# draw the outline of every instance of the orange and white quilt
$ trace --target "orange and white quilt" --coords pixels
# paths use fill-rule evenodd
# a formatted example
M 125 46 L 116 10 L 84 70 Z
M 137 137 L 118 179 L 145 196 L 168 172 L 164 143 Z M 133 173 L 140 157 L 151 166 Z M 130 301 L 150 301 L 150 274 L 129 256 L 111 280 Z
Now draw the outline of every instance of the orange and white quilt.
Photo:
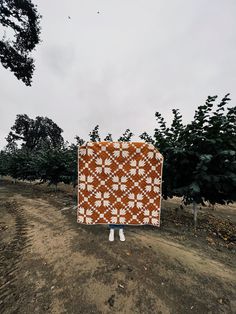
M 140 142 L 89 142 L 84 145 L 80 146 L 78 150 L 78 201 L 77 222 L 85 224 L 113 224 L 136 225 L 144 225 L 149 224 L 160 227 L 161 193 L 163 157 L 157 149 L 151 144 Z

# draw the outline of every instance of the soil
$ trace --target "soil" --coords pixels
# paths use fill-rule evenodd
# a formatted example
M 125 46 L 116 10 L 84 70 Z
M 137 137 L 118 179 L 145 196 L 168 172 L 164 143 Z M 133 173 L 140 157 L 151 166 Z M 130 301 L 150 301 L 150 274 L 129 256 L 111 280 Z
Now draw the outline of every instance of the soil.
M 49 187 L 22 183 L 12 184 L 9 180 L 0 180 L 0 313 L 109 313 L 155 313 L 160 314 L 209 313 L 236 313 L 236 282 L 235 207 L 220 207 L 214 210 L 202 208 L 199 212 L 198 229 L 194 232 L 190 208 L 180 208 L 179 200 L 165 201 L 162 206 L 161 227 L 143 226 L 125 226 L 126 242 L 120 242 L 117 234 L 114 242 L 108 242 L 109 228 L 105 225 L 89 226 L 78 224 L 76 220 L 76 200 L 71 194 L 62 190 L 55 192 Z

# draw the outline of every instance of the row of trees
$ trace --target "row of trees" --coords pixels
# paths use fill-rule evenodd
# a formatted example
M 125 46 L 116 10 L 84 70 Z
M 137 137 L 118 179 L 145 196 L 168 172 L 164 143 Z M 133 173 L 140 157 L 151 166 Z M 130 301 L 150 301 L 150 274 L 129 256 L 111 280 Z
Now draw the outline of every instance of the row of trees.
M 78 146 L 86 142 L 79 136 L 75 136 L 76 143 L 70 144 L 64 141 L 62 134 L 63 130 L 55 123 L 50 119 L 46 117 L 37 117 L 34 120 L 25 115 L 17 115 L 15 122 L 6 138 L 7 142 L 6 148 L 0 152 L 0 175 L 8 175 L 15 179 L 31 181 L 39 180 L 39 182 L 46 182 L 57 185 L 60 181 L 66 184 L 72 184 L 74 188 L 77 184 L 77 164 Z M 98 124 L 89 134 L 89 141 L 112 141 L 112 137 L 110 133 L 103 139 L 100 138 Z M 129 141 L 133 135 L 128 128 L 123 135 L 117 141 Z
M 226 107 L 230 99 L 228 93 L 216 106 L 217 96 L 209 96 L 204 105 L 199 106 L 195 112 L 193 121 L 184 125 L 179 110 L 173 109 L 173 120 L 171 126 L 167 127 L 166 123 L 160 113 L 156 112 L 157 125 L 152 136 L 145 132 L 140 135 L 141 139 L 154 145 L 164 155 L 163 182 L 163 198 L 177 196 L 181 197 L 186 205 L 192 203 L 196 217 L 196 204 L 203 204 L 207 201 L 213 204 L 218 203 L 222 204 L 236 200 L 236 107 Z M 38 117 L 34 120 L 25 115 L 18 115 L 15 122 L 7 138 L 8 143 L 5 149 L 0 152 L 0 174 L 23 180 L 36 180 L 55 184 L 59 182 L 70 183 L 75 187 L 77 183 L 77 146 L 82 144 L 86 141 L 79 136 L 75 136 L 76 144 L 70 144 L 64 141 L 62 134 L 63 130 L 48 118 Z M 110 132 L 103 140 L 99 134 L 99 126 L 97 126 L 89 133 L 89 141 L 97 142 L 102 140 L 107 141 L 113 141 Z M 133 134 L 128 128 L 118 141 L 131 141 Z

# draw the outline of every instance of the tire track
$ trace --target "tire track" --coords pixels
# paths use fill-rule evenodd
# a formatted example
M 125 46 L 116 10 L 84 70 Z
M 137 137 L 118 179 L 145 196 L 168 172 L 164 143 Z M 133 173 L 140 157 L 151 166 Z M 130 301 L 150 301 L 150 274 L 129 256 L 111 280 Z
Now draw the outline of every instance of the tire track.
M 25 249 L 31 245 L 31 237 L 29 231 L 30 227 L 25 216 L 24 212 L 17 202 L 13 201 L 9 201 L 5 202 L 1 202 L 0 207 L 5 208 L 9 214 L 13 215 L 15 222 L 15 231 L 14 235 L 12 239 L 9 243 L 5 244 L 0 243 L 0 313 L 6 313 L 8 307 L 15 304 L 17 308 L 18 301 L 20 297 L 19 288 L 17 288 L 17 280 L 19 272 L 19 268 Z

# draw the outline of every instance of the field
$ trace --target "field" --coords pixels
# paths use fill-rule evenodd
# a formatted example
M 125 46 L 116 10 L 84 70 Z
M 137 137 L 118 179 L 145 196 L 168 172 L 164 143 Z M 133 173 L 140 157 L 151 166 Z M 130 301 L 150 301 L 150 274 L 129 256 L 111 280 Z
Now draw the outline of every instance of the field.
M 0 313 L 7 313 L 155 313 L 160 314 L 209 313 L 236 313 L 236 241 L 236 205 L 218 206 L 213 210 L 209 208 L 199 209 L 199 221 L 197 231 L 193 231 L 192 214 L 190 208 L 180 208 L 180 199 L 163 201 L 162 207 L 161 228 L 155 228 L 151 226 L 132 227 L 128 225 L 125 229 L 126 242 L 120 242 L 117 235 L 114 243 L 107 242 L 109 231 L 106 225 L 87 226 L 76 223 L 76 201 L 70 189 L 61 186 L 56 193 L 52 187 L 19 182 L 14 184 L 9 180 L 0 180 Z

